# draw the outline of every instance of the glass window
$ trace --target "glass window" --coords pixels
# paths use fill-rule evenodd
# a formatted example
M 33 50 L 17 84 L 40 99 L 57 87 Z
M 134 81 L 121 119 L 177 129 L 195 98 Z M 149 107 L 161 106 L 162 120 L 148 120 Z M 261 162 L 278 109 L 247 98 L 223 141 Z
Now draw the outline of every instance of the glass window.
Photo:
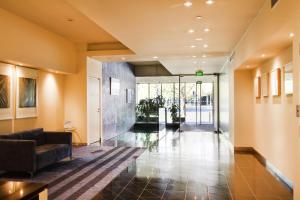
M 150 84 L 150 98 L 156 98 L 156 97 L 161 95 L 161 84 Z
M 165 99 L 166 103 L 165 102 L 165 107 L 167 107 L 171 106 L 174 100 L 174 84 L 172 83 L 163 83 L 162 86 L 162 95 Z
M 139 100 L 145 99 L 150 97 L 148 97 L 149 95 L 149 90 L 148 90 L 149 88 L 148 84 L 137 84 L 137 104 L 141 101 Z

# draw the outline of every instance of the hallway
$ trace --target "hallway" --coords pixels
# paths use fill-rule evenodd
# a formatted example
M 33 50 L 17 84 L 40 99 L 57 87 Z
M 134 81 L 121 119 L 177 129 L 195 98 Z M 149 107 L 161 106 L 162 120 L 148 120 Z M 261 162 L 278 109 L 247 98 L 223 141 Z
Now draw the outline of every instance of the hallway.
M 252 155 L 238 154 L 234 156 L 228 142 L 223 138 L 211 133 L 207 132 L 200 134 L 196 132 L 190 132 L 174 133 L 168 132 L 165 137 L 160 140 L 157 147 L 143 153 L 128 169 L 124 171 L 100 193 L 94 199 L 174 199 L 182 200 L 197 199 L 224 200 L 228 199 L 243 200 L 288 200 L 292 199 L 292 193 L 267 171 Z

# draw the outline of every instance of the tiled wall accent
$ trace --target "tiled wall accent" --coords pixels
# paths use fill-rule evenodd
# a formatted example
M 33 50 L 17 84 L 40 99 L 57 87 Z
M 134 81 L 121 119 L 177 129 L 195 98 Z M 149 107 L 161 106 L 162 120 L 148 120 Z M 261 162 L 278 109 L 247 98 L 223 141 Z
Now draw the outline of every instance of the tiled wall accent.
M 102 76 L 102 100 L 103 112 L 102 110 L 103 118 L 103 130 L 104 140 L 109 139 L 119 134 L 123 133 L 127 131 L 134 125 L 135 121 L 135 93 L 136 81 L 133 68 L 130 64 L 126 63 L 116 62 L 109 62 L 103 63 Z M 110 77 L 112 77 L 120 80 L 120 92 L 118 96 L 110 95 Z M 133 102 L 130 104 L 126 102 L 126 89 L 134 89 L 134 95 Z

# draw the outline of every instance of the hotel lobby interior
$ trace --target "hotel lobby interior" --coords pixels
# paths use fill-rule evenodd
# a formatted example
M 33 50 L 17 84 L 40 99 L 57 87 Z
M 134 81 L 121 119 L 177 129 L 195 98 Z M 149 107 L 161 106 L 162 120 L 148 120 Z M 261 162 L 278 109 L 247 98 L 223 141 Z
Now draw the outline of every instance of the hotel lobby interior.
M 157 200 L 300 200 L 300 133 L 300 0 L 295 0 L 0 0 L 0 200 Z

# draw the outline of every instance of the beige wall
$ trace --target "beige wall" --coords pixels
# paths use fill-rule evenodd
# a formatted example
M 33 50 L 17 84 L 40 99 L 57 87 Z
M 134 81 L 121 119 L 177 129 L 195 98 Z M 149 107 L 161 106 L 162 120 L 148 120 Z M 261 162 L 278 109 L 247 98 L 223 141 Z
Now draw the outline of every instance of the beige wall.
M 237 70 L 234 74 L 234 113 L 234 131 L 235 135 L 234 140 L 234 147 L 251 147 L 253 144 L 253 93 L 253 86 L 252 75 L 251 71 L 247 70 Z
M 65 121 L 71 121 L 72 126 L 76 129 L 73 133 L 73 142 L 80 144 L 87 144 L 87 139 L 88 141 L 87 134 L 87 94 L 87 61 L 85 55 L 79 55 L 78 58 L 78 72 L 75 74 L 67 75 L 65 81 L 64 90 L 65 88 L 65 97 L 64 101 L 65 109 L 64 111 L 65 115 Z
M 283 66 L 284 66 L 292 61 L 292 47 L 289 48 L 284 50 L 276 57 L 262 64 L 262 66 L 254 70 L 252 76 L 252 81 L 254 84 L 254 78 L 263 73 L 270 72 L 277 68 L 281 68 L 281 88 L 282 94 L 278 97 L 272 97 L 272 96 L 256 99 L 253 94 L 252 99 L 254 102 L 253 141 L 253 147 L 286 176 L 295 182 L 296 173 L 295 168 L 295 151 L 297 146 L 298 134 L 298 126 L 297 119 L 295 116 L 295 111 L 296 103 L 294 100 L 294 96 L 298 94 L 297 90 L 294 95 L 290 96 L 285 95 L 284 90 L 284 79 Z M 269 83 L 269 95 L 271 90 Z
M 0 8 L 0 25 L 1 29 L 0 34 L 0 42 L 1 46 L 0 51 L 0 60 L 3 61 L 16 64 L 23 64 L 27 66 L 32 66 L 36 68 L 56 70 L 61 72 L 72 73 L 76 72 L 76 49 L 74 44 L 68 40 L 60 36 L 38 26 L 37 25 L 4 10 Z
M 19 119 L 7 120 L 0 121 L 0 134 L 29 129 L 41 127 L 47 130 L 63 130 L 64 111 L 64 75 L 61 75 L 47 72 L 39 71 L 37 84 L 38 90 L 38 117 L 36 118 Z

